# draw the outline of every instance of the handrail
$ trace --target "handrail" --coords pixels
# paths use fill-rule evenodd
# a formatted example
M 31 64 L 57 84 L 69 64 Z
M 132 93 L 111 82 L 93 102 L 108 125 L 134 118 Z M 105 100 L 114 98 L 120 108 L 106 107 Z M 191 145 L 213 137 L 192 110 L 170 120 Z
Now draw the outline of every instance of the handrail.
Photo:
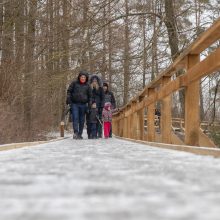
M 220 48 L 218 48 L 206 57 L 204 60 L 200 61 L 200 53 L 202 52 L 218 40 L 220 39 L 220 18 L 213 25 L 200 35 L 188 48 L 184 50 L 168 68 L 160 74 L 136 96 L 128 103 L 119 110 L 113 117 L 113 131 L 118 136 L 144 140 L 155 141 L 155 129 L 152 122 L 154 118 L 155 104 L 158 101 L 162 101 L 161 119 L 162 137 L 162 142 L 167 143 L 172 143 L 171 136 L 171 94 L 181 89 L 185 89 L 186 93 L 185 98 L 185 144 L 200 146 L 199 137 L 200 132 L 199 126 L 200 122 L 199 115 L 199 84 L 201 78 L 214 72 L 220 69 Z M 148 127 L 147 135 L 145 138 L 143 123 L 143 110 L 147 107 Z M 185 73 L 177 77 L 171 78 L 179 69 L 183 69 Z M 141 134 L 136 134 L 132 130 L 139 130 Z

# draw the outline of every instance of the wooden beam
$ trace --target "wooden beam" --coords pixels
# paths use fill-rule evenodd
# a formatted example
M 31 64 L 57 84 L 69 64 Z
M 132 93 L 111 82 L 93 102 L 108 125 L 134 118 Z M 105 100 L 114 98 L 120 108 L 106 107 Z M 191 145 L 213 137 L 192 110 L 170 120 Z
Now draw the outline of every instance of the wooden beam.
M 185 142 L 187 145 L 198 146 L 199 144 L 199 139 L 200 119 L 200 111 L 199 107 L 200 93 L 200 81 L 198 80 L 188 85 L 185 89 Z M 200 56 L 198 55 L 188 55 L 188 60 L 187 69 L 189 69 L 198 63 L 199 63 Z
M 155 104 L 154 102 L 152 103 L 151 104 L 147 106 L 147 140 L 153 142 L 155 141 L 155 127 L 154 123 L 155 119 Z M 148 89 L 148 93 L 149 97 L 153 96 L 155 93 L 154 89 Z
M 199 38 L 195 41 L 194 42 L 189 49 L 190 50 L 189 54 L 198 54 L 205 50 L 207 48 L 215 42 L 220 39 L 220 17 L 218 20 L 214 22 L 215 23 L 203 33 L 199 36 Z
M 171 125 L 172 127 L 171 120 L 171 95 L 169 95 L 162 99 L 161 114 L 161 124 L 162 142 L 165 143 L 171 143 Z M 162 83 L 162 87 L 163 86 L 170 82 L 171 78 L 172 77 L 163 77 Z

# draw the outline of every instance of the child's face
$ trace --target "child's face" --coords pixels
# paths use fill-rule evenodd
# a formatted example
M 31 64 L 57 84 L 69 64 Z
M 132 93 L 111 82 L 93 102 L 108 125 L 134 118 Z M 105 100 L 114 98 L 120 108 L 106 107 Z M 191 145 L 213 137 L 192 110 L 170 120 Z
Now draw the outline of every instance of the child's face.
M 96 103 L 93 103 L 92 106 L 92 108 L 96 108 Z

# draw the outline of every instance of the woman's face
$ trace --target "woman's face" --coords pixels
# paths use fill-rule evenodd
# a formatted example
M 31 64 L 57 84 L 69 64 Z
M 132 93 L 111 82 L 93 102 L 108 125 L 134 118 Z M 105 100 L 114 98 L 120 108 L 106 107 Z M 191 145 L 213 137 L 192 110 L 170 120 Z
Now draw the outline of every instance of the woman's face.
M 95 78 L 92 82 L 92 85 L 95 86 L 98 84 L 97 80 Z
M 87 76 L 84 75 L 80 76 L 80 81 L 81 83 L 85 83 L 86 81 L 86 77 Z

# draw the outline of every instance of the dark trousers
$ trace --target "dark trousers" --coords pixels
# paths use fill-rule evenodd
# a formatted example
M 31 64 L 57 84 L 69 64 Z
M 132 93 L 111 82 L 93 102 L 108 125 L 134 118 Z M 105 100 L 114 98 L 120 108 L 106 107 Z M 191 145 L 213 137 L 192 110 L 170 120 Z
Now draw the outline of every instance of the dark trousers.
M 98 117 L 99 119 L 96 125 L 97 135 L 97 136 L 101 138 L 102 136 L 102 126 L 101 121 L 102 123 L 101 119 L 102 121 L 102 113 L 99 113 Z M 89 139 L 92 135 L 91 132 L 91 128 L 89 120 L 89 114 L 87 114 L 86 117 L 87 131 L 88 137 Z
M 98 115 L 99 119 L 97 126 L 97 130 L 98 136 L 100 138 L 102 138 L 102 123 L 101 125 L 102 121 L 102 112 L 99 112 L 99 117 Z
M 89 125 L 90 129 L 90 133 L 91 137 L 90 135 L 91 138 L 96 138 L 97 136 L 97 123 L 91 123 Z
M 85 116 L 87 109 L 87 104 L 77 104 L 73 103 L 72 106 L 72 111 L 73 127 L 74 133 L 79 135 L 81 136 L 83 132 L 83 129 L 85 120 Z

